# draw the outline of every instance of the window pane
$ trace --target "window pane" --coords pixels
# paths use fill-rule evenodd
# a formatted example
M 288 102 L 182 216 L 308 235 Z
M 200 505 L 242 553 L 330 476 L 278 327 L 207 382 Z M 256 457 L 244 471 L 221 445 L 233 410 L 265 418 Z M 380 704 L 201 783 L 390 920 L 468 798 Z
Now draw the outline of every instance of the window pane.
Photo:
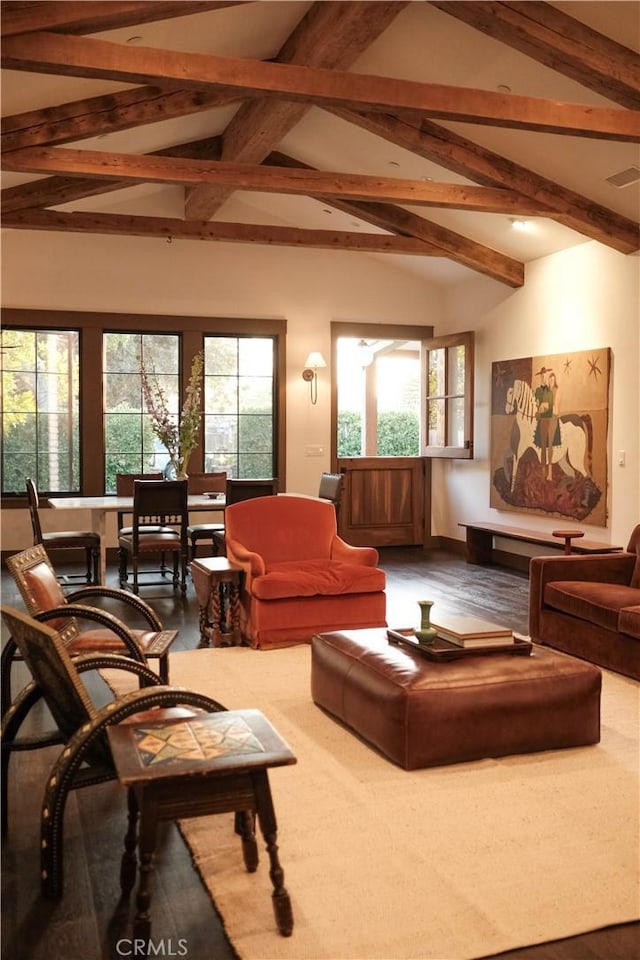
M 459 345 L 454 348 L 449 349 L 448 353 L 449 367 L 449 375 L 448 394 L 460 396 L 464 394 L 465 388 L 465 350 L 464 345 Z
M 25 477 L 31 475 L 41 493 L 78 492 L 80 479 L 79 444 L 79 331 L 41 331 L 12 329 L 3 331 L 1 356 L 2 374 L 2 493 L 24 493 Z
M 103 396 L 105 446 L 105 493 L 115 493 L 117 473 L 141 473 L 162 470 L 168 461 L 168 452 L 153 431 L 143 398 L 140 365 L 141 357 L 151 377 L 156 376 L 171 415 L 177 422 L 180 405 L 179 387 L 180 339 L 178 335 L 127 333 L 105 333 L 103 340 L 103 365 L 104 369 Z
M 205 407 L 205 462 L 207 470 L 226 469 L 229 475 L 244 478 L 272 476 L 274 472 L 274 342 L 273 338 L 233 337 L 205 337 L 204 403 Z
M 448 445 L 455 447 L 463 447 L 465 443 L 465 410 L 464 397 L 455 397 L 448 401 Z
M 445 421 L 445 401 L 441 399 L 427 401 L 428 444 L 431 446 L 446 446 Z
M 446 352 L 443 348 L 438 350 L 430 350 L 428 358 L 428 379 L 427 388 L 429 397 L 443 396 L 446 392 L 445 377 L 445 368 Z

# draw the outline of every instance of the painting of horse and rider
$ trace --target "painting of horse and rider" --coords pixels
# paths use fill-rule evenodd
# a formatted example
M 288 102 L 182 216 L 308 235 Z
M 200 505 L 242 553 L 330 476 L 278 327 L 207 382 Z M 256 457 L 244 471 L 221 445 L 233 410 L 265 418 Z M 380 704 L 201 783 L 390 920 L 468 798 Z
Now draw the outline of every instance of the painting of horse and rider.
M 526 511 L 575 519 L 603 526 L 607 524 L 607 447 L 610 359 L 610 348 L 541 356 L 492 363 L 491 442 L 491 507 Z

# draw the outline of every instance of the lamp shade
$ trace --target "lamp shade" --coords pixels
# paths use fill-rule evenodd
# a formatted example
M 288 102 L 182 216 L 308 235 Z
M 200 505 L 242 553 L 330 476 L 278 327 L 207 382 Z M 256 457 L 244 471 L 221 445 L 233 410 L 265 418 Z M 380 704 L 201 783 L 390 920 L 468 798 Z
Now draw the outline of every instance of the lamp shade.
M 308 354 L 304 364 L 305 368 L 317 369 L 319 368 L 327 368 L 326 362 L 321 352 L 313 351 Z

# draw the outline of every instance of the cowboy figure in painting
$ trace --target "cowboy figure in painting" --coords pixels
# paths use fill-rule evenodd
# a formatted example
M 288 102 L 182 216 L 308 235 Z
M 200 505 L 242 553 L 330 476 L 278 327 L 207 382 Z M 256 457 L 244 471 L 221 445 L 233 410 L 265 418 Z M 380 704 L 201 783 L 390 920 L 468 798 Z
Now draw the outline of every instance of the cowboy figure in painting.
M 540 383 L 533 393 L 537 403 L 536 424 L 533 440 L 534 445 L 540 449 L 540 456 L 543 472 L 547 480 L 552 480 L 553 448 L 561 445 L 561 437 L 558 417 L 559 411 L 559 404 L 557 379 L 552 369 L 543 366 L 535 376 L 540 378 Z

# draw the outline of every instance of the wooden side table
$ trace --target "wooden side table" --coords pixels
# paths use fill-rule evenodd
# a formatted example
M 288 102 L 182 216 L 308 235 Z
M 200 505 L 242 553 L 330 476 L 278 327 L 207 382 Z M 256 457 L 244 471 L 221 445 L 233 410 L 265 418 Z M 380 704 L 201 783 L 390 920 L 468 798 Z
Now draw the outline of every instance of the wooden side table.
M 199 605 L 200 646 L 209 646 L 209 637 L 213 646 L 219 646 L 228 639 L 234 645 L 240 644 L 242 640 L 240 628 L 240 589 L 242 569 L 230 563 L 226 557 L 207 557 L 192 561 L 190 566 L 192 578 Z
M 236 831 L 241 837 L 245 867 L 250 872 L 257 870 L 258 856 L 254 827 L 256 813 L 269 857 L 273 907 L 278 931 L 284 936 L 290 936 L 293 929 L 293 916 L 289 895 L 284 886 L 284 873 L 278 857 L 277 826 L 268 777 L 268 768 L 296 763 L 296 757 L 259 710 L 234 710 L 167 721 L 116 724 L 106 729 L 119 781 L 128 788 L 129 818 L 122 859 L 120 883 L 124 895 L 130 894 L 135 882 L 137 845 L 140 873 L 132 938 L 148 941 L 151 936 L 151 880 L 158 822 L 228 812 L 236 813 Z M 136 833 L 139 815 L 139 839 Z
M 563 529 L 551 531 L 553 536 L 564 540 L 564 555 L 570 555 L 572 551 L 572 540 L 584 537 L 584 531 L 573 529 Z

